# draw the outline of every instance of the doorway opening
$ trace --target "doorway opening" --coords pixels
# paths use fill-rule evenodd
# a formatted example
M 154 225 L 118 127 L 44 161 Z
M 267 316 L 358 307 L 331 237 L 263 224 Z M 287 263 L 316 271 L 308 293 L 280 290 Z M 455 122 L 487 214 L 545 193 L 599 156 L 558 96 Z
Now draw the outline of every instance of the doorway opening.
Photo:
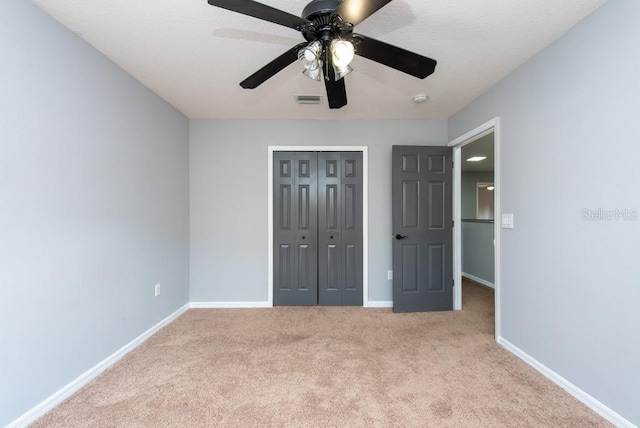
M 476 195 L 476 218 L 480 220 L 489 220 L 494 221 L 495 219 L 494 207 L 495 183 L 493 182 L 476 182 L 476 187 L 475 191 Z M 475 142 L 474 143 L 465 147 L 474 148 L 474 150 L 479 143 Z M 493 163 L 491 163 L 491 174 L 494 174 Z M 465 172 L 463 168 L 463 182 L 465 179 Z M 486 136 L 492 139 L 493 135 Z M 466 157 L 463 150 L 463 159 Z
M 459 286 L 454 289 L 454 309 L 462 309 L 462 292 L 465 283 L 473 282 L 494 289 L 495 327 L 495 337 L 500 337 L 500 233 L 499 222 L 495 219 L 500 216 L 500 139 L 499 118 L 495 118 L 449 143 L 452 148 L 455 164 L 454 177 L 454 280 Z
M 361 290 L 358 290 L 358 305 L 369 306 L 368 295 L 368 169 L 367 146 L 269 146 L 268 151 L 268 274 L 267 289 L 269 306 L 274 306 L 275 280 L 277 269 L 281 268 L 274 245 L 281 236 L 275 226 L 274 219 L 280 221 L 276 202 L 280 201 L 281 195 L 274 190 L 277 181 L 282 174 L 275 167 L 275 159 L 281 157 L 281 152 L 294 153 L 301 153 L 301 157 L 306 152 L 318 152 L 320 159 L 323 152 L 339 153 L 360 152 L 362 161 L 361 166 L 361 198 L 358 198 L 358 221 L 361 225 L 361 271 L 357 271 L 357 276 L 361 278 Z M 345 179 L 349 176 L 349 167 L 352 163 L 345 160 Z M 325 237 L 329 240 L 341 238 L 340 234 L 330 234 Z M 353 276 L 354 272 L 345 270 L 347 283 Z M 314 236 L 301 233 L 299 238 L 312 239 Z M 352 252 L 352 247 L 345 249 L 345 256 L 350 257 Z M 332 163 L 327 159 L 320 163 L 331 168 Z M 349 190 L 348 185 L 343 196 L 348 196 Z M 283 304 L 279 296 L 276 304 Z M 275 261 L 279 262 L 276 270 L 276 265 Z M 306 248 L 313 248 L 312 244 Z M 323 213 L 327 212 L 324 206 Z M 327 262 L 317 259 L 322 263 Z

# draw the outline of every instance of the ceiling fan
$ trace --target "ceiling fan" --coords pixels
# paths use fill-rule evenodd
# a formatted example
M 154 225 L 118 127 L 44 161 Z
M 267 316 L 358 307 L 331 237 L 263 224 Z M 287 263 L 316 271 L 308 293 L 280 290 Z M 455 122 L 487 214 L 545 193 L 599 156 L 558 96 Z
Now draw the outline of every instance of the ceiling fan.
M 312 0 L 304 9 L 300 17 L 252 0 L 207 0 L 210 5 L 222 8 L 288 27 L 301 32 L 306 41 L 291 48 L 240 83 L 241 87 L 248 89 L 254 89 L 297 60 L 303 64 L 306 76 L 318 81 L 324 79 L 329 107 L 334 110 L 347 105 L 347 100 L 344 76 L 352 71 L 349 65 L 355 54 L 361 56 L 421 79 L 425 78 L 435 71 L 437 61 L 353 32 L 354 27 L 392 0 Z

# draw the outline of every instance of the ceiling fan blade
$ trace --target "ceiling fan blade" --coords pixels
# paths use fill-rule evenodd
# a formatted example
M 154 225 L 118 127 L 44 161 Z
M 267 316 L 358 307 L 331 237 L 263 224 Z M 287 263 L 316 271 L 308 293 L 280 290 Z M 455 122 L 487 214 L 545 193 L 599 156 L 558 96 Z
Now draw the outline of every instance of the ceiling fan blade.
M 307 42 L 303 42 L 290 49 L 263 67 L 240 83 L 240 86 L 246 89 L 254 89 L 298 59 L 298 51 L 308 44 Z
M 346 86 L 345 88 L 344 78 L 337 81 L 325 79 L 325 84 L 327 95 L 328 103 L 330 109 L 338 109 L 344 107 L 347 103 Z
M 413 76 L 418 78 L 423 79 L 432 74 L 435 70 L 437 62 L 436 60 L 411 52 L 362 35 L 353 33 L 347 37 L 354 45 L 356 54 Z
M 210 5 L 218 7 L 260 19 L 288 27 L 295 29 L 299 31 L 310 22 L 302 18 L 252 0 L 207 0 Z
M 341 108 L 347 104 L 347 96 L 344 78 L 340 79 L 336 81 L 335 70 L 334 71 L 332 56 L 329 51 L 329 42 L 327 41 L 324 48 L 325 50 L 324 75 L 324 79 L 328 102 L 330 109 L 337 109 Z
M 337 15 L 341 17 L 343 21 L 350 23 L 356 26 L 392 0 L 344 0 L 335 10 L 334 15 Z

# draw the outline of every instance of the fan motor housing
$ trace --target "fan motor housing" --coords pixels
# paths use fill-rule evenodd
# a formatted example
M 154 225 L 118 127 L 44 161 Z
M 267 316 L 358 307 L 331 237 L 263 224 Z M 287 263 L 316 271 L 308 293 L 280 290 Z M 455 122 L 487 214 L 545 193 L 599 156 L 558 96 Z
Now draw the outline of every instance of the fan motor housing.
M 334 15 L 336 10 L 343 0 L 313 0 L 304 8 L 302 16 L 314 24 L 310 26 L 307 26 L 301 30 L 306 40 L 310 42 L 316 40 L 328 41 L 336 37 L 341 37 L 342 35 L 351 33 L 353 29 L 352 25 L 343 21 L 339 16 Z
M 337 7 L 342 3 L 342 0 L 313 0 L 304 8 L 302 13 L 302 17 L 308 20 L 313 21 L 317 18 L 324 15 L 328 15 L 334 12 Z

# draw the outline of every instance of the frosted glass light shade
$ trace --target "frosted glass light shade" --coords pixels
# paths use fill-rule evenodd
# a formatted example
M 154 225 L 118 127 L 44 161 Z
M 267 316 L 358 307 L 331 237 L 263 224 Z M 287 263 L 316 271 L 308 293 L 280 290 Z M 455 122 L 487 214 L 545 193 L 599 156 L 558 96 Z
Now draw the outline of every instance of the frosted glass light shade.
M 334 64 L 335 80 L 339 80 L 343 78 L 348 74 L 352 72 L 354 70 L 349 66 L 339 67 Z

